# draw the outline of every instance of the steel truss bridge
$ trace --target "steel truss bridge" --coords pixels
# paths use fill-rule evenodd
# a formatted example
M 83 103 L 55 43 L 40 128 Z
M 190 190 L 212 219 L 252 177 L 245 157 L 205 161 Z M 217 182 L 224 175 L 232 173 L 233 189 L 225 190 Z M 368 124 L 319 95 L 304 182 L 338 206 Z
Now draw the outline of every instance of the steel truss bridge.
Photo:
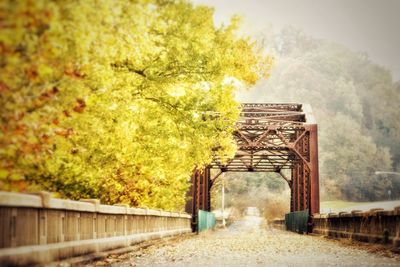
M 191 178 L 191 187 L 188 193 L 190 199 L 186 206 L 186 212 L 192 213 L 192 226 L 195 231 L 197 224 L 198 209 L 210 211 L 210 192 L 213 182 L 222 172 L 278 172 L 288 184 L 291 190 L 291 211 L 298 211 L 309 210 L 309 214 L 319 213 L 319 184 L 318 161 L 318 148 L 317 125 L 310 106 L 306 104 L 284 104 L 262 103 L 243 103 L 239 120 L 236 129 L 233 134 L 236 140 L 238 148 L 234 158 L 224 163 L 218 156 L 214 156 L 212 163 L 204 169 L 196 170 Z M 215 177 L 211 177 L 211 169 L 218 169 L 219 173 Z M 283 170 L 290 170 L 290 177 L 284 174 Z

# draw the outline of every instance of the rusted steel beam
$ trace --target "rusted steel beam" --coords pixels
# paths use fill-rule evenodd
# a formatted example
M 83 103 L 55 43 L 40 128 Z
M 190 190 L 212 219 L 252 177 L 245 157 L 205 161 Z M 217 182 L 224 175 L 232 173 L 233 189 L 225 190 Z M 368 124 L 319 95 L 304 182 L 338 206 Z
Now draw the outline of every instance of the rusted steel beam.
M 297 111 L 301 110 L 302 106 L 302 104 L 282 103 L 244 103 L 240 106 L 242 106 L 242 110 L 248 110 L 256 108 L 257 110 L 262 109 L 266 109 L 264 108 L 271 109 L 269 108 L 277 109 L 290 110 Z
M 319 177 L 318 154 L 318 131 L 317 126 L 318 125 L 314 124 L 309 126 L 310 136 L 310 191 L 310 196 L 311 206 L 310 210 L 311 214 L 318 213 L 320 212 L 320 208 L 319 183 Z

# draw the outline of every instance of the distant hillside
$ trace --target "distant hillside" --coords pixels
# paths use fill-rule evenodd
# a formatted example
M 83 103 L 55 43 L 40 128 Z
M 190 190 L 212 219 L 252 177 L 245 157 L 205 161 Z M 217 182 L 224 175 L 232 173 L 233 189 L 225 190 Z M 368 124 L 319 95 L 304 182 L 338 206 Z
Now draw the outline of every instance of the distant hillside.
M 288 27 L 279 34 L 265 33 L 264 43 L 268 49 L 276 54 L 276 63 L 272 72 L 270 79 L 259 82 L 256 87 L 243 97 L 242 101 L 273 102 L 298 102 L 311 104 L 319 124 L 320 173 L 323 197 L 327 199 L 342 198 L 355 201 L 364 200 L 370 201 L 387 199 L 389 189 L 393 198 L 400 198 L 400 178 L 393 175 L 376 175 L 375 171 L 400 171 L 400 122 L 399 118 L 400 84 L 393 81 L 390 71 L 371 62 L 366 54 L 354 52 L 338 44 L 322 40 L 314 39 L 298 30 Z

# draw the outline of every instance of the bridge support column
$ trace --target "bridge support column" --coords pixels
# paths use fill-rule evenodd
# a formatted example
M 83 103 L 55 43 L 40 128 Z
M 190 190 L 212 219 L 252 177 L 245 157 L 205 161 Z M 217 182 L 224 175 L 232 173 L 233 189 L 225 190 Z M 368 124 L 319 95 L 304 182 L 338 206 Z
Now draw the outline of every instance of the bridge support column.
M 310 208 L 311 214 L 320 212 L 320 207 L 319 184 L 319 177 L 318 154 L 318 141 L 317 126 L 318 125 L 314 124 L 309 126 L 310 136 L 310 165 L 310 203 L 311 207 Z
M 186 204 L 185 211 L 190 214 L 192 214 L 192 230 L 197 232 L 198 214 L 199 209 L 206 211 L 210 211 L 211 207 L 210 202 L 210 190 L 211 186 L 210 171 L 209 167 L 201 170 L 196 170 L 191 177 L 191 184 L 187 196 L 189 199 Z
M 317 129 L 317 124 L 310 124 L 305 126 L 305 131 L 296 133 L 296 142 L 290 146 L 298 160 L 294 165 L 292 169 L 291 198 L 291 212 L 298 211 L 309 210 L 310 214 L 319 213 L 320 209 L 319 188 L 318 146 Z

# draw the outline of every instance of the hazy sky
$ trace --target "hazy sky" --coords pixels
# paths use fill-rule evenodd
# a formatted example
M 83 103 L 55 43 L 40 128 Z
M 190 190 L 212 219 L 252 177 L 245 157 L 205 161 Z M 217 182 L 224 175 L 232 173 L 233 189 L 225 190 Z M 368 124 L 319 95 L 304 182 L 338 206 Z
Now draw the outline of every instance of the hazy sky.
M 245 21 L 244 29 L 254 33 L 261 31 L 270 22 L 276 31 L 287 25 L 292 25 L 302 29 L 313 37 L 328 39 L 342 44 L 356 51 L 367 52 L 373 61 L 391 70 L 395 79 L 400 80 L 400 0 L 193 0 L 196 5 L 200 3 L 215 7 L 215 18 L 217 23 L 225 21 L 233 14 L 242 15 Z

